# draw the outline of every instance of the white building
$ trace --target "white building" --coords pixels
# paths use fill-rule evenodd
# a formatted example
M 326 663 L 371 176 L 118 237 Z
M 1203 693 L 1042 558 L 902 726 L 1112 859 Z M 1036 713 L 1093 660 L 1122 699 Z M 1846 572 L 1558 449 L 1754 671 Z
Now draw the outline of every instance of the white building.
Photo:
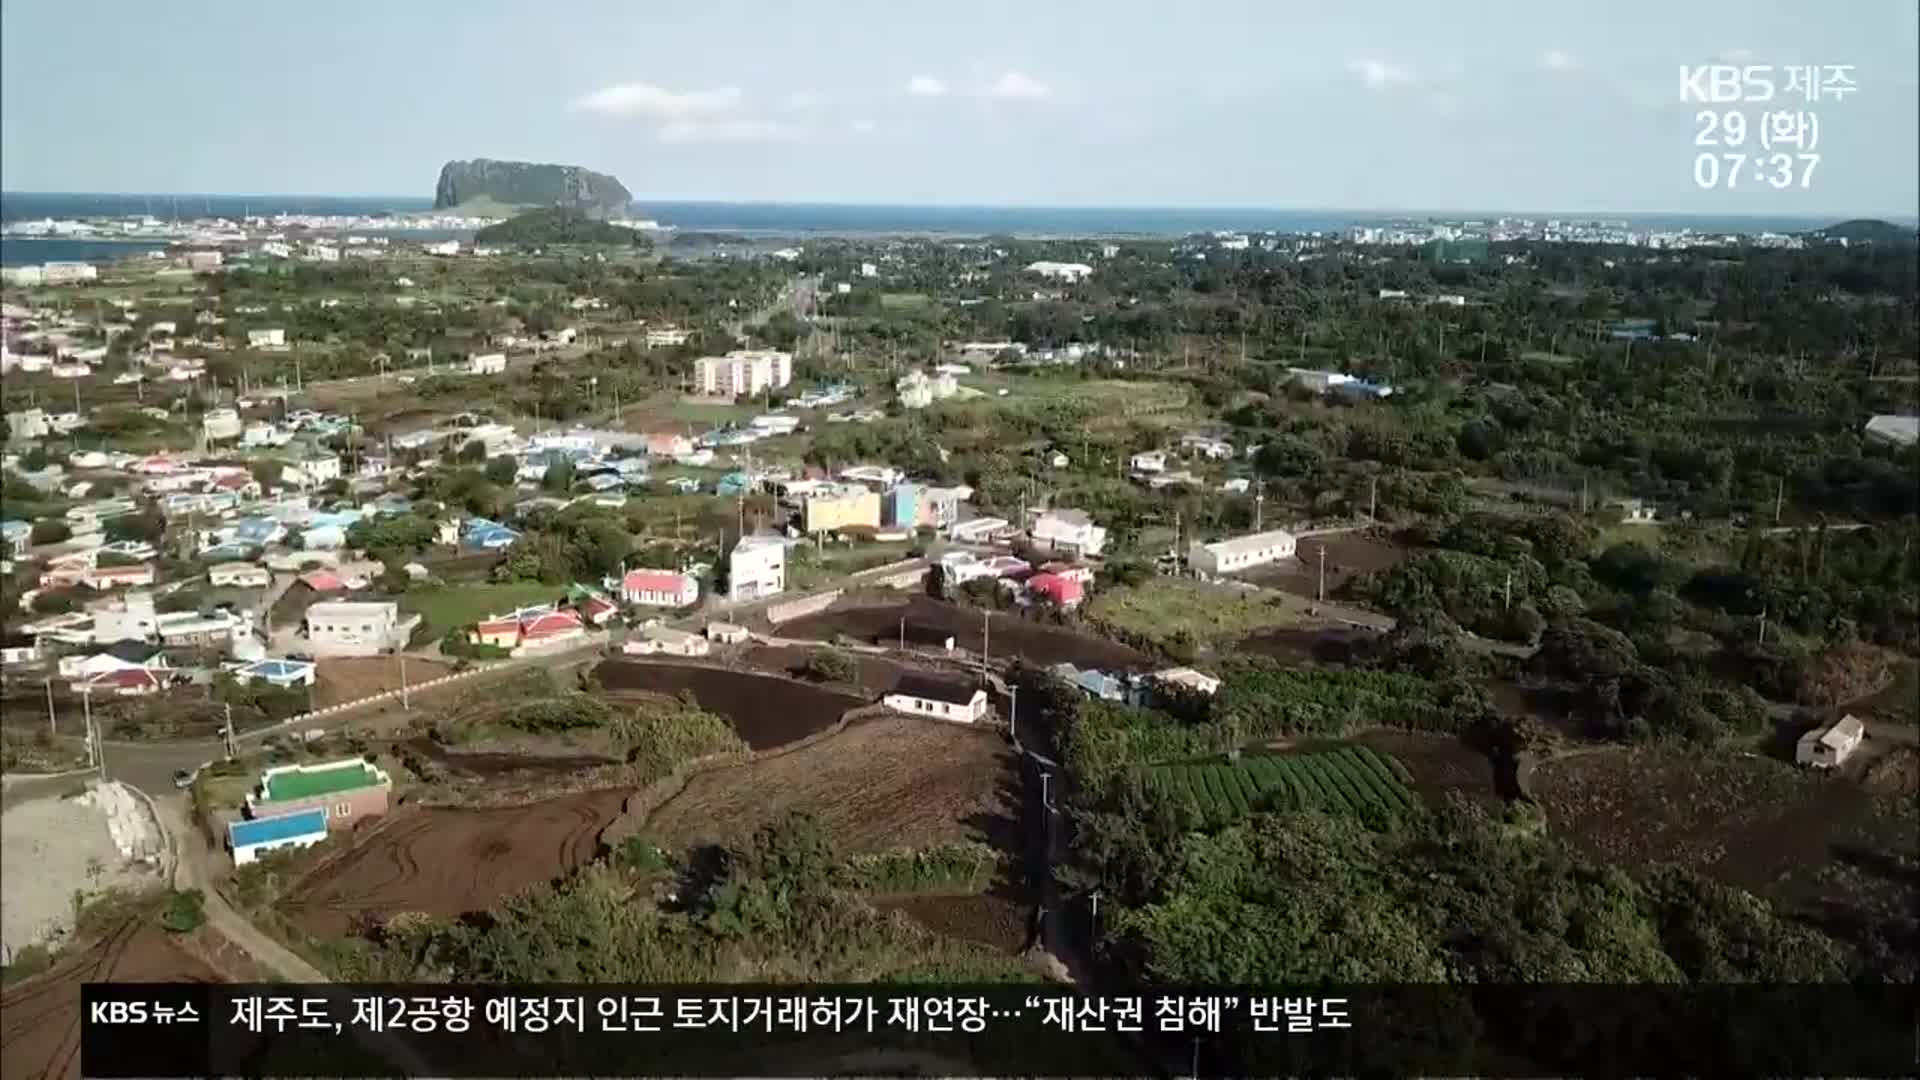
M 506 365 L 506 357 L 504 353 L 472 354 L 468 359 L 468 368 L 469 374 L 478 375 L 503 373 Z
M 1189 551 L 1189 568 L 1208 576 L 1218 576 L 1294 557 L 1296 550 L 1296 538 L 1286 530 L 1273 530 L 1209 543 L 1195 543 Z
M 280 348 L 286 345 L 285 329 L 281 328 L 248 330 L 248 342 L 250 348 Z
M 447 240 L 423 245 L 423 249 L 426 254 L 434 256 L 449 257 L 458 255 L 460 251 L 460 244 L 458 240 Z
M 1038 261 L 1030 264 L 1025 268 L 1027 272 L 1072 283 L 1083 280 L 1092 273 L 1092 267 L 1085 264 Z
M 1076 558 L 1097 557 L 1101 554 L 1108 531 L 1095 524 L 1084 511 L 1070 510 L 1048 510 L 1036 518 L 1028 533 L 1035 546 L 1044 550 Z
M 1132 455 L 1129 459 L 1129 468 L 1134 474 L 1147 475 L 1164 472 L 1167 466 L 1167 455 L 1161 451 L 1150 451 Z
M 896 381 L 896 391 L 903 407 L 911 409 L 925 408 L 934 402 L 954 396 L 960 390 L 952 373 L 938 372 L 931 377 L 918 370 L 913 370 Z
M 988 705 L 987 693 L 979 687 L 950 680 L 921 675 L 904 675 L 893 691 L 883 697 L 882 702 L 886 707 L 905 713 L 964 723 L 974 723 L 986 718 Z
M 208 440 L 213 441 L 233 439 L 239 437 L 243 430 L 242 422 L 237 412 L 229 408 L 210 409 L 203 417 L 203 432 Z
M 1802 765 L 1825 769 L 1837 767 L 1857 750 L 1865 735 L 1864 722 L 1856 715 L 1848 714 L 1830 726 L 1813 729 L 1801 737 L 1796 746 L 1796 762 Z
M 647 348 L 666 347 L 678 347 L 686 344 L 691 335 L 691 331 L 673 326 L 658 327 L 646 330 L 644 341 Z
M 52 431 L 45 410 L 34 408 L 6 414 L 10 438 L 17 440 L 32 440 L 45 437 Z
M 390 602 L 347 602 L 316 603 L 308 608 L 305 618 L 309 647 L 314 657 L 373 656 L 403 648 L 419 620 L 419 616 L 401 617 L 397 604 Z
M 701 357 L 695 363 L 695 382 L 700 394 L 711 397 L 718 396 L 735 397 L 756 395 L 767 389 L 782 389 L 791 383 L 792 354 L 774 350 L 736 350 L 719 357 Z
M 291 462 L 283 471 L 283 475 L 288 481 L 304 487 L 320 486 L 342 477 L 341 464 L 338 456 L 321 454 Z
M 728 557 L 729 598 L 736 602 L 753 600 L 782 593 L 785 588 L 785 541 L 773 536 L 747 536 L 740 539 Z
M 209 568 L 207 576 L 210 584 L 215 587 L 248 588 L 267 588 L 271 583 L 271 573 L 258 564 L 240 561 L 219 564 Z
M 1870 440 L 1875 440 L 1899 447 L 1912 446 L 1920 439 L 1920 416 L 1886 415 L 1873 416 L 1865 425 L 1865 436 Z
M 666 626 L 656 621 L 651 621 L 643 626 L 622 644 L 623 653 L 638 655 L 656 654 L 691 657 L 707 656 L 712 648 L 707 636 Z
M 73 284 L 98 280 L 98 270 L 91 263 L 69 262 L 49 262 L 42 265 L 44 283 L 48 285 Z
M 793 434 L 799 427 L 799 417 L 776 413 L 756 416 L 749 423 L 750 430 L 763 437 L 774 437 Z

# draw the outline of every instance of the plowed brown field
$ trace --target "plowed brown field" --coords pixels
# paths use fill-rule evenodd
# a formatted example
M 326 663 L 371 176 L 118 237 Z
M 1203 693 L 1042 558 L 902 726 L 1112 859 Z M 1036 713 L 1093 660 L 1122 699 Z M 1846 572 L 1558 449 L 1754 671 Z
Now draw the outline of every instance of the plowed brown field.
M 580 793 L 524 806 L 477 808 L 412 808 L 397 810 L 390 821 L 355 846 L 324 863 L 291 889 L 280 910 L 310 935 L 326 937 L 349 933 L 365 921 L 410 911 L 448 917 L 486 909 L 507 896 L 551 880 L 597 856 L 601 831 L 621 812 L 627 790 Z

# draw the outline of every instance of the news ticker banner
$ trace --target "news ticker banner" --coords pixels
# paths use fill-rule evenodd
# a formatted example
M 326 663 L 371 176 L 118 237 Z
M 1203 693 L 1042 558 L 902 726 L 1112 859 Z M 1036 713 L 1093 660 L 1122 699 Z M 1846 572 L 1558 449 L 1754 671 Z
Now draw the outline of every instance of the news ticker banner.
M 1181 987 L 1095 995 L 1053 985 L 324 985 L 87 984 L 84 989 L 81 1073 L 90 1078 L 433 1076 L 437 1077 L 962 1076 L 1249 1076 L 1325 1072 L 1492 1076 L 1585 1075 L 1786 1075 L 1911 1076 L 1920 1068 L 1920 1028 L 1913 985 L 1639 987 L 1477 986 L 1267 988 Z

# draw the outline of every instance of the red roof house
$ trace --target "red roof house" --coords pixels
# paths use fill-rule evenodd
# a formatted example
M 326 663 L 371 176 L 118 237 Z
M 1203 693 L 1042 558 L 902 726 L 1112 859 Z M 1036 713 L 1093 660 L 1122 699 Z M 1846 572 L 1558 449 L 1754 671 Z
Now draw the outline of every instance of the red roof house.
M 622 578 L 621 589 L 622 598 L 629 603 L 660 607 L 685 607 L 698 601 L 698 581 L 689 575 L 666 570 L 636 569 L 627 572 Z
M 1084 598 L 1084 587 L 1080 581 L 1053 572 L 1042 572 L 1034 575 L 1026 581 L 1026 586 L 1032 594 L 1044 598 L 1057 606 L 1070 607 L 1079 603 Z
M 301 576 L 298 580 L 316 592 L 325 592 L 342 591 L 346 587 L 344 581 L 336 574 L 327 570 L 316 570 Z
M 584 632 L 584 627 L 579 616 L 571 611 L 555 611 L 536 616 L 521 625 L 520 634 L 523 642 L 543 641 Z
M 146 668 L 125 668 L 104 673 L 85 683 L 88 693 L 109 693 L 119 696 L 132 696 L 152 694 L 163 688 L 158 676 Z

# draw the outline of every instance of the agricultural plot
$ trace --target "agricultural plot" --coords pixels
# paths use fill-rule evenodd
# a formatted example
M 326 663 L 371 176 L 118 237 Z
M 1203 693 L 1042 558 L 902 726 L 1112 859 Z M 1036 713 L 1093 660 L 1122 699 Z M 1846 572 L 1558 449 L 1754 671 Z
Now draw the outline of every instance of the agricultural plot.
M 1209 824 L 1223 824 L 1253 812 L 1313 810 L 1353 814 L 1368 820 L 1391 819 L 1416 812 L 1422 804 L 1410 787 L 1411 778 L 1403 765 L 1365 746 L 1348 746 L 1330 750 L 1291 754 L 1269 754 L 1243 758 L 1237 762 L 1222 760 L 1154 766 L 1149 772 L 1151 782 L 1162 790 L 1183 789 L 1191 793 Z

